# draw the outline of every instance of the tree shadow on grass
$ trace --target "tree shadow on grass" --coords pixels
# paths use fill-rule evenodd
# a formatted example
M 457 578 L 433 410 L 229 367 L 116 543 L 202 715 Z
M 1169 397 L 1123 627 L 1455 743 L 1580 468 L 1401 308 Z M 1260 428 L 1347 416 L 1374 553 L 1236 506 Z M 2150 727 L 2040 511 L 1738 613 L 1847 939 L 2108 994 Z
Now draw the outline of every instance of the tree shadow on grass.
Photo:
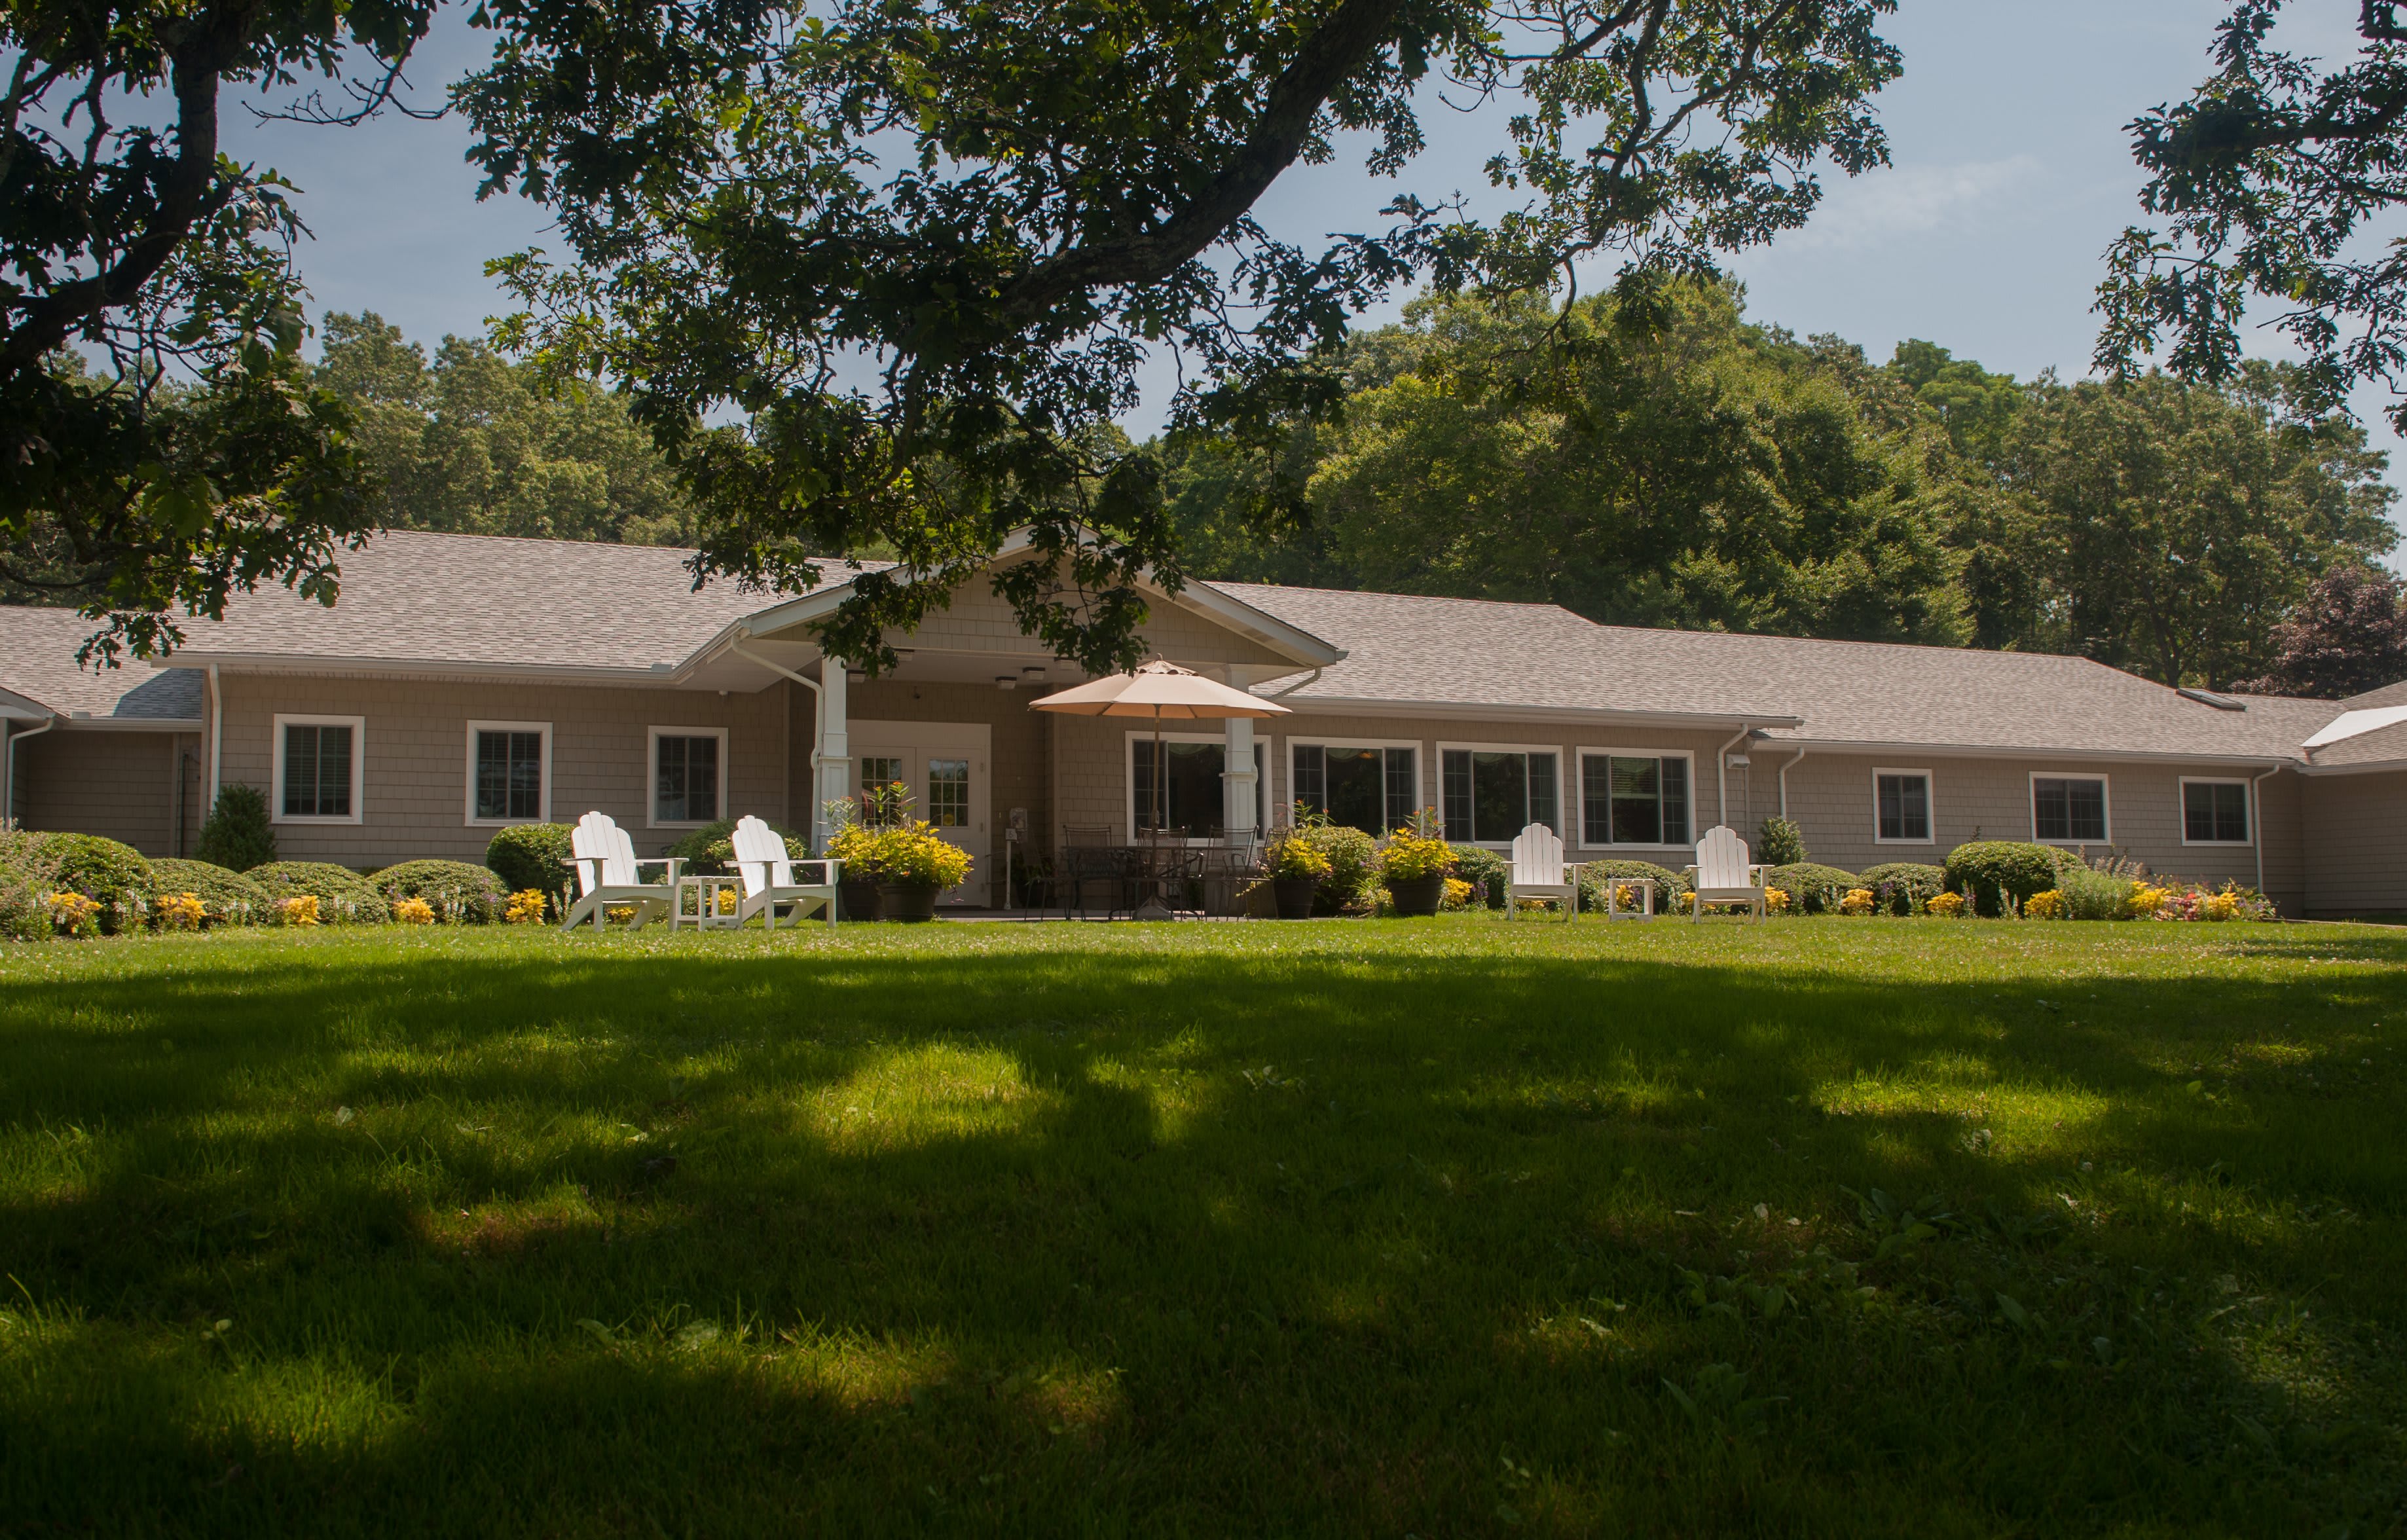
M 2398 1325 L 2392 1233 L 2394 1093 L 2344 1081 L 2368 1006 L 2407 1009 L 2396 978 L 2357 966 L 2319 991 L 2260 979 L 2072 973 L 1899 986 L 1761 956 L 1668 962 L 1605 950 L 1396 957 L 1341 947 L 1250 954 L 998 948 L 938 957 L 862 952 L 259 960 L 240 973 L 18 984 L 0 1009 L 0 1102 L 21 1174 L 0 1213 L 13 1274 L 32 1301 L 0 1396 L 4 1507 L 32 1521 L 233 1530 L 302 1514 L 318 1529 L 774 1528 L 800 1514 L 851 1530 L 1502 1528 L 1575 1533 L 1604 1523 L 1932 1533 L 2132 1517 L 2279 1528 L 2316 1496 L 2278 1462 L 2248 1481 L 2204 1480 L 2254 1371 L 2195 1336 L 2094 1350 L 2092 1310 L 2142 1265 L 2194 1290 L 2233 1269 L 2272 1293 L 2324 1288 L 2349 1329 Z M 1932 1235 L 1894 1252 L 1844 1191 L 1946 1200 Z M 2235 1196 L 2229 1220 L 2158 1212 L 2200 1181 Z M 2265 1202 L 2355 1209 L 2355 1226 L 2264 1221 Z M 1734 1364 L 1777 1409 L 1714 1400 L 1713 1363 Z M 2398 948 L 2327 938 L 2297 954 L 2389 964 Z M 2348 1025 L 2298 1020 L 2345 998 Z M 2352 1406 L 2396 1387 L 2343 1384 Z

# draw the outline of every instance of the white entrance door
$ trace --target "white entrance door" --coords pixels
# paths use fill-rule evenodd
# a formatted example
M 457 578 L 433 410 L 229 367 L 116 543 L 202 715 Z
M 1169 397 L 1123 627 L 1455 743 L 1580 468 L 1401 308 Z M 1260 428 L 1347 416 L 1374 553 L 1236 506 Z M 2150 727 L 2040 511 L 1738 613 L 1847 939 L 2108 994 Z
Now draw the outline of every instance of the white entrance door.
M 939 835 L 972 854 L 973 865 L 969 879 L 939 898 L 942 904 L 984 906 L 990 903 L 988 868 L 993 841 L 990 833 L 990 727 L 978 723 L 900 722 L 853 720 L 847 725 L 862 789 L 898 779 L 909 787 L 916 803 L 915 815 L 932 824 Z

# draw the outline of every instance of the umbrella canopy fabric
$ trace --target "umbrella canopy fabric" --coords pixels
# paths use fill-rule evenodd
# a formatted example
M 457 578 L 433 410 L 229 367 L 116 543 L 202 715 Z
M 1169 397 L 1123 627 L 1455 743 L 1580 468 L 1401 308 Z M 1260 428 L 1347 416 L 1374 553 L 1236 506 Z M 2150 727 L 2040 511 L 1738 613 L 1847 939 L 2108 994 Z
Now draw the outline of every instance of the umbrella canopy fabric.
M 1262 719 L 1289 714 L 1289 708 L 1204 677 L 1170 663 L 1156 661 L 1142 665 L 1132 673 L 1109 676 L 1033 701 L 1031 709 L 1090 716 L 1139 718 L 1152 720 Z

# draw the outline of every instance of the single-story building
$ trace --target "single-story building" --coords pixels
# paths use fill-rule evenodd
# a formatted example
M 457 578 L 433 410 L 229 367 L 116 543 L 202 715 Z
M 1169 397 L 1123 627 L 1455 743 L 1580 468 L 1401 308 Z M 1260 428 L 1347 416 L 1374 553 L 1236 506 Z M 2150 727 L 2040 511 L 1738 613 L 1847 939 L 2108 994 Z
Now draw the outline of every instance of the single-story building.
M 2165 875 L 2259 887 L 2293 915 L 2407 911 L 2407 685 L 2339 703 L 2173 690 L 2078 657 L 1600 626 L 1558 606 L 1201 581 L 1154 598 L 1144 638 L 1150 652 L 1285 706 L 1291 715 L 1165 732 L 1159 777 L 1150 731 L 1129 721 L 1032 712 L 1031 700 L 1087 677 L 1020 633 L 1005 605 L 976 581 L 898 646 L 901 667 L 875 679 L 823 656 L 809 626 L 844 598 L 851 570 L 832 562 L 821 588 L 796 597 L 692 584 L 681 549 L 399 532 L 344 558 L 341 603 L 330 609 L 280 592 L 241 597 L 163 665 L 81 671 L 72 656 L 91 624 L 64 610 L 0 608 L 0 804 L 27 827 L 107 834 L 152 854 L 188 853 L 219 785 L 247 781 L 267 793 L 283 854 L 367 867 L 419 856 L 477 860 L 497 827 L 606 811 L 650 854 L 713 819 L 749 812 L 797 829 L 862 784 L 898 779 L 977 863 L 957 902 L 1003 902 L 994 878 L 1009 839 L 1022 862 L 1071 842 L 1251 840 L 1295 803 L 1374 832 L 1432 806 L 1453 839 L 1501 847 L 1531 820 L 1556 827 L 1575 859 L 1624 857 L 1680 865 L 1703 828 L 1725 822 L 1749 836 L 1773 814 L 1796 820 L 1816 860 L 1852 869 L 1890 861 L 1935 861 L 1965 839 L 2009 838 L 2124 851 Z M 1036 559 L 1015 542 L 999 563 Z

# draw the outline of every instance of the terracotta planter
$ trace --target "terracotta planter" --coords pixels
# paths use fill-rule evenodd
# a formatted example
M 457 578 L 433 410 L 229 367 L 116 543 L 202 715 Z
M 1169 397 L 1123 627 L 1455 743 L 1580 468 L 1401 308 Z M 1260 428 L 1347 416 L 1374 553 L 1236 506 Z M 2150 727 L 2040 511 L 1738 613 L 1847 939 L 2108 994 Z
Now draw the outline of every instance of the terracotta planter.
M 907 922 L 924 922 L 933 920 L 937 897 L 942 890 L 931 884 L 918 883 L 880 883 L 878 889 L 883 919 Z
M 847 877 L 837 882 L 839 920 L 847 921 L 876 921 L 882 918 L 881 885 L 875 877 Z
M 1275 878 L 1273 883 L 1278 917 L 1283 920 L 1302 920 L 1311 918 L 1314 902 L 1320 885 L 1320 879 L 1314 877 Z
M 1439 912 L 1445 891 L 1446 876 L 1442 872 L 1422 877 L 1387 883 L 1397 915 L 1406 917 L 1432 916 Z

